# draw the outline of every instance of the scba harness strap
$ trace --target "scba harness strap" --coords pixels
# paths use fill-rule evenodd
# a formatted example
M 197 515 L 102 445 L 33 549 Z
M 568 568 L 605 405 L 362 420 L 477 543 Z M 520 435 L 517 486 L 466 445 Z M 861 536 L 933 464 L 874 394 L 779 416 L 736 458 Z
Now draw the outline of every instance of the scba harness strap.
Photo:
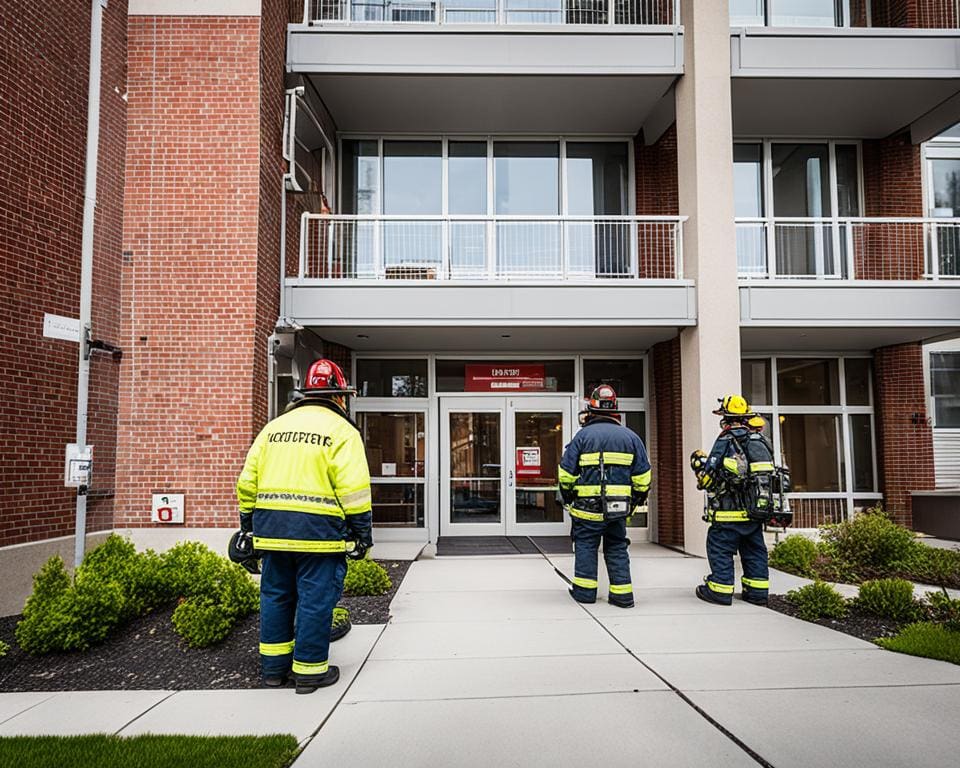
M 765 439 L 758 435 L 739 436 L 731 433 L 730 438 L 737 453 L 736 457 L 724 457 L 723 469 L 735 478 L 732 484 L 727 486 L 724 492 L 736 498 L 738 508 L 733 510 L 713 508 L 709 501 L 719 505 L 723 490 L 710 495 L 705 516 L 707 522 L 743 522 L 752 521 L 779 527 L 788 527 L 793 520 L 785 494 L 789 491 L 789 471 L 785 468 L 776 466 L 772 460 L 751 460 L 750 451 L 742 444 L 742 440 L 762 440 L 767 454 L 773 454 Z

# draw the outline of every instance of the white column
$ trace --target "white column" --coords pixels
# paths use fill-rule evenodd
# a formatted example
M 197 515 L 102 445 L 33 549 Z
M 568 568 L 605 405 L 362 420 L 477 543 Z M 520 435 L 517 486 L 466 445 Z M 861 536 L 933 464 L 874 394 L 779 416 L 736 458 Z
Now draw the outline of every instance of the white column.
M 689 216 L 684 235 L 684 275 L 696 281 L 698 325 L 681 332 L 681 363 L 683 442 L 684 458 L 699 447 L 708 452 L 718 432 L 718 418 L 711 413 L 719 396 L 740 390 L 740 349 L 736 246 L 734 222 L 729 12 L 728 3 L 682 0 L 682 18 L 684 29 L 684 73 L 676 88 L 679 207 L 681 214 Z M 693 473 L 684 467 L 684 530 L 685 550 L 704 555 L 706 525 L 702 522 L 703 494 L 697 490 Z

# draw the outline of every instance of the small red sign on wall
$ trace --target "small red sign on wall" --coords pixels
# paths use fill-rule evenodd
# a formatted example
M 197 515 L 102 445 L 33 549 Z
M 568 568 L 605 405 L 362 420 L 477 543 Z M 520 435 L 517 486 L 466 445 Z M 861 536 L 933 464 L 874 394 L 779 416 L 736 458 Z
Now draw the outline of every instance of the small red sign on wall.
M 541 364 L 466 364 L 465 369 L 465 392 L 532 392 L 545 390 L 545 366 Z
M 541 477 L 541 453 L 539 445 L 529 447 L 517 447 L 516 452 L 516 474 L 518 478 L 527 477 Z

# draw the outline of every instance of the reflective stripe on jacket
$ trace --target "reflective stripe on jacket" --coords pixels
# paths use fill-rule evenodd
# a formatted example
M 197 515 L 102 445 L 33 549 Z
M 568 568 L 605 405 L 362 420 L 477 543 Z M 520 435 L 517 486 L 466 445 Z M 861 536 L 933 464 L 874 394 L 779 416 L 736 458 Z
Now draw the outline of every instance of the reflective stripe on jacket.
M 236 486 L 241 514 L 254 513 L 254 544 L 258 549 L 308 552 L 344 552 L 349 531 L 356 528 L 369 529 L 371 513 L 371 491 L 369 471 L 361 435 L 349 419 L 333 406 L 320 403 L 304 402 L 267 424 L 249 449 L 244 467 Z
M 574 491 L 577 497 L 571 505 L 570 515 L 587 519 L 603 520 L 601 510 L 580 500 L 599 498 L 601 494 L 600 462 L 602 458 L 606 480 L 606 497 L 630 497 L 633 491 L 648 492 L 652 479 L 651 469 L 645 446 L 639 436 L 630 429 L 607 417 L 594 417 L 585 424 L 566 447 L 559 466 L 559 482 L 562 488 Z

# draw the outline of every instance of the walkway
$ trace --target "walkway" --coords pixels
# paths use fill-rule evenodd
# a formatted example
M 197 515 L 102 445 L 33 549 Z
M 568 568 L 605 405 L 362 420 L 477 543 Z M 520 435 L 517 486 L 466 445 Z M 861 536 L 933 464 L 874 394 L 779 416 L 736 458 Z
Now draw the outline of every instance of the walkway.
M 960 745 L 954 714 L 960 710 L 960 667 L 891 653 L 852 637 L 737 601 L 731 609 L 696 601 L 691 589 L 702 577 L 705 562 L 647 544 L 632 548 L 637 608 L 625 611 L 602 602 L 585 608 L 573 603 L 552 566 L 571 573 L 572 556 L 528 556 L 421 560 L 413 564 L 393 605 L 393 620 L 385 627 L 359 627 L 333 648 L 345 678 L 338 685 L 304 698 L 289 691 L 119 692 L 0 694 L 0 735 L 19 733 L 293 733 L 307 746 L 295 768 L 344 764 L 364 766 L 508 766 L 635 765 L 706 766 L 938 766 L 954 764 Z

